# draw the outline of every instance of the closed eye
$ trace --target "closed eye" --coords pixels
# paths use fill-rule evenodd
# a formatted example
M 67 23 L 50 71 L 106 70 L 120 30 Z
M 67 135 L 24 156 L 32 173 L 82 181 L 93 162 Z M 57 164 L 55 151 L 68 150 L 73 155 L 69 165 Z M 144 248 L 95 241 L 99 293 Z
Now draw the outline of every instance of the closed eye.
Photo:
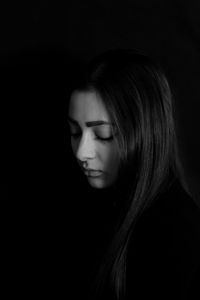
M 95 137 L 98 139 L 104 141 L 108 141 L 113 140 L 113 136 L 112 136 L 105 138 L 97 136 Z
M 113 140 L 113 136 L 106 137 L 106 138 L 98 136 L 99 135 L 95 135 L 95 139 L 102 141 L 109 141 Z M 76 132 L 78 133 L 71 133 L 71 137 L 75 139 L 81 136 L 81 132 Z

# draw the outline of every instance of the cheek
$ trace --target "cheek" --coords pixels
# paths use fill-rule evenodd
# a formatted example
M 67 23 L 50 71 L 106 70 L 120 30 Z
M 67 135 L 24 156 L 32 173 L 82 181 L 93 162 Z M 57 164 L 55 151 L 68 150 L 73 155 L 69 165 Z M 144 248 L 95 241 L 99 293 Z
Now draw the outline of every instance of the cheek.
M 118 170 L 119 166 L 119 157 L 117 153 L 112 153 L 112 155 L 110 161 L 110 167 L 112 171 L 113 169 L 113 172 L 116 172 Z
M 107 149 L 105 157 L 105 161 L 108 171 L 112 171 L 114 172 L 117 168 L 118 170 L 119 164 L 119 151 L 117 150 L 117 146 L 115 145 L 110 145 Z

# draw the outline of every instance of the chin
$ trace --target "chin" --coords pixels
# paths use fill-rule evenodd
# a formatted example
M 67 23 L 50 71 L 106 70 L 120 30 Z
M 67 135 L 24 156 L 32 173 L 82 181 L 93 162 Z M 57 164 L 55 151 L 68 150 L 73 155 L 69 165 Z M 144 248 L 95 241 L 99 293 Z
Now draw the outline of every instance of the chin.
M 88 178 L 88 182 L 92 188 L 101 189 L 103 189 L 107 187 L 107 184 L 102 180 L 95 178 Z
M 88 178 L 88 182 L 92 188 L 99 189 L 105 189 L 110 187 L 111 185 L 112 187 L 112 183 L 108 182 L 104 182 L 106 181 L 98 178 Z

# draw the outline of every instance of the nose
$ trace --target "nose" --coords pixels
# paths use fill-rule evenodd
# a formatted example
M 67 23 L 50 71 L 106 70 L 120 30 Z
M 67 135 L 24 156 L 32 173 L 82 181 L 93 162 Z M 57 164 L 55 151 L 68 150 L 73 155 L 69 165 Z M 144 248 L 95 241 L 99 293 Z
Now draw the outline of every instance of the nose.
M 84 136 L 83 134 L 78 144 L 76 154 L 76 158 L 81 161 L 84 161 L 88 159 L 93 159 L 95 156 L 95 147 L 94 142 L 90 136 L 86 134 Z

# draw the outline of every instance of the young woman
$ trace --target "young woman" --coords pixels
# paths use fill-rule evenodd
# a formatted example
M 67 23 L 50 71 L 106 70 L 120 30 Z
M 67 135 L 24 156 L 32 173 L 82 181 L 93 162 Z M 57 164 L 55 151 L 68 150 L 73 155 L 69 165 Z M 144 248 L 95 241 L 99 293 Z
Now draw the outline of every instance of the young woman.
M 97 272 L 90 293 L 91 299 L 161 299 L 192 299 L 192 293 L 195 289 L 195 283 L 197 279 L 199 263 L 198 256 L 199 244 L 198 235 L 196 231 L 199 215 L 198 209 L 189 195 L 189 191 L 185 183 L 178 154 L 174 120 L 174 112 L 170 87 L 164 74 L 158 66 L 149 58 L 132 50 L 111 50 L 96 57 L 77 81 L 69 101 L 67 118 L 70 130 L 72 151 L 88 183 L 102 198 L 107 194 L 115 212 L 107 225 L 107 229 L 110 233 L 106 241 L 106 247 L 102 247 L 102 254 L 98 256 L 99 264 L 91 277 Z

